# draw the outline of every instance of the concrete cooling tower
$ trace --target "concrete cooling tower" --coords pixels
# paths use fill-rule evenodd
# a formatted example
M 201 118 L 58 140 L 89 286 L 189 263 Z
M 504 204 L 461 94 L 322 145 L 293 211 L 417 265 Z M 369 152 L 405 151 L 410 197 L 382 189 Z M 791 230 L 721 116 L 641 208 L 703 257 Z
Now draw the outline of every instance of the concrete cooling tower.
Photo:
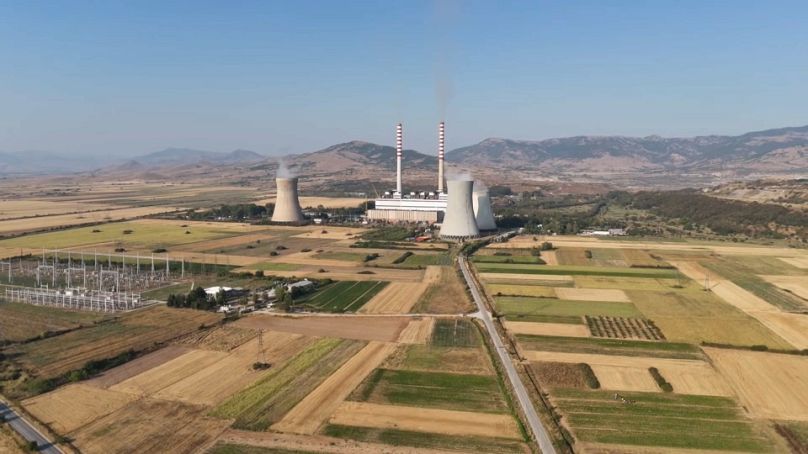
M 473 181 L 467 180 L 449 180 L 447 183 L 449 193 L 448 194 L 447 210 L 441 227 L 440 234 L 441 238 L 453 240 L 460 240 L 479 237 L 479 230 L 476 222 L 472 203 Z
M 298 224 L 306 222 L 298 199 L 298 192 L 297 187 L 299 178 L 295 177 L 288 178 L 276 177 L 276 184 L 277 192 L 275 205 L 272 217 L 272 222 L 285 223 L 293 223 Z
M 497 228 L 494 216 L 492 210 L 488 190 L 486 189 L 474 189 L 472 197 L 472 201 L 473 209 L 477 226 L 480 231 L 489 231 L 496 230 Z

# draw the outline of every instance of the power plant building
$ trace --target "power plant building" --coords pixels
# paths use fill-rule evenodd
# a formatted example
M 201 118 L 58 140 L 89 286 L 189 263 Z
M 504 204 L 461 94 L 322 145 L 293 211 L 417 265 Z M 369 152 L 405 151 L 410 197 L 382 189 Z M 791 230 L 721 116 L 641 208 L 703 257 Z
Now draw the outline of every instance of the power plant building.
M 445 144 L 445 126 L 442 121 L 439 126 L 438 155 L 438 192 L 414 192 L 404 193 L 402 185 L 403 131 L 403 126 L 399 123 L 396 128 L 396 190 L 385 192 L 383 196 L 375 200 L 375 208 L 367 211 L 367 219 L 373 221 L 394 222 L 421 222 L 436 223 L 440 221 L 447 208 L 447 196 L 443 191 L 444 158 Z

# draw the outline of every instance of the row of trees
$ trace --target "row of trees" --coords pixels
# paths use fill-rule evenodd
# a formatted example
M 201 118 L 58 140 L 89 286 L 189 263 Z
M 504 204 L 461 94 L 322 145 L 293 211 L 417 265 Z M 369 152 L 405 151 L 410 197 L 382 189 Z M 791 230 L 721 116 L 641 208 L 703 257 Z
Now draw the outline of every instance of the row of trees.
M 201 310 L 215 310 L 219 305 L 224 304 L 225 297 L 223 292 L 219 292 L 215 298 L 209 299 L 205 289 L 201 287 L 196 287 L 187 294 L 170 294 L 167 299 L 167 307 L 186 308 Z

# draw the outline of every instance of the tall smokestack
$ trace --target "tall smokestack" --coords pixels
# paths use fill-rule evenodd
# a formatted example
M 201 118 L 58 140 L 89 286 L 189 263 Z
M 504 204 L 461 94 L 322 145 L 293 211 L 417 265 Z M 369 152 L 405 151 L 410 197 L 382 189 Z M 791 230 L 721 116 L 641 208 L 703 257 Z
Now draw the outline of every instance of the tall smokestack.
M 444 193 L 444 163 L 445 141 L 445 125 L 442 120 L 439 124 L 439 132 L 438 155 L 438 193 Z
M 402 164 L 403 142 L 403 131 L 402 124 L 398 123 L 396 129 L 396 163 L 397 167 L 396 180 L 396 192 L 402 195 Z

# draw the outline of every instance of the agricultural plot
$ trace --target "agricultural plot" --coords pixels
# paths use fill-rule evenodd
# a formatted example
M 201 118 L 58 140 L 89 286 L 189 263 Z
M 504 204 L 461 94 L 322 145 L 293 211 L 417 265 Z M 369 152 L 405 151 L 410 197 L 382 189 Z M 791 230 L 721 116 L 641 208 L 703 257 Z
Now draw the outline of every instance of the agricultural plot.
M 569 389 L 555 389 L 552 394 L 552 400 L 564 416 L 576 438 L 581 442 L 681 449 L 723 450 L 753 452 L 769 452 L 775 442 L 771 433 L 744 417 L 742 411 L 732 399 L 721 397 L 634 392 L 621 394 L 630 404 L 614 399 L 614 393 L 606 391 L 584 391 Z
M 325 312 L 355 312 L 370 300 L 388 284 L 388 282 L 380 281 L 341 281 L 329 285 L 319 291 L 296 302 L 310 309 Z
M 147 206 L 95 211 L 69 214 L 4 220 L 0 221 L 0 234 L 13 234 L 42 231 L 57 228 L 108 222 L 134 218 L 156 214 L 178 211 L 177 207 L 161 206 Z M 31 241 L 27 241 L 20 239 L 16 242 L 3 242 L 0 246 L 27 247 L 43 247 Z M 57 246 L 44 246 L 47 247 L 64 247 L 69 244 L 62 242 Z
M 83 312 L 66 310 L 50 307 L 37 306 L 29 304 L 0 302 L 0 342 L 18 342 L 49 334 L 78 328 L 82 326 L 91 325 L 104 319 L 105 315 L 93 312 Z
M 528 449 L 523 442 L 511 439 L 475 436 L 462 436 L 394 429 L 383 429 L 331 424 L 325 427 L 324 434 L 334 437 L 352 440 L 366 443 L 376 443 L 379 449 L 383 443 L 385 451 L 390 446 L 397 446 L 401 453 L 416 452 L 423 450 L 435 450 L 439 452 L 452 451 L 461 452 L 524 453 Z M 410 447 L 414 449 L 405 448 Z
M 312 256 L 313 259 L 322 260 L 333 260 L 351 262 L 360 263 L 366 260 L 366 254 L 347 252 L 324 251 L 324 252 L 318 253 Z
M 323 338 L 309 345 L 284 364 L 276 367 L 253 385 L 235 394 L 212 411 L 211 415 L 225 419 L 235 419 L 234 427 L 249 430 L 265 430 L 280 419 L 340 366 L 363 347 L 364 343 L 357 341 Z
M 153 249 L 159 247 L 169 248 L 176 245 L 240 235 L 249 232 L 253 227 L 241 224 L 192 222 L 184 222 L 165 220 L 143 220 L 110 223 L 97 226 L 72 229 L 26 236 L 0 241 L 0 247 L 33 248 L 73 248 L 104 244 L 113 244 L 130 248 Z
M 82 384 L 73 384 L 45 394 L 23 401 L 23 407 L 39 420 L 47 424 L 59 433 L 66 434 L 100 417 L 113 412 L 125 406 L 136 399 L 136 396 L 100 389 Z
M 392 266 L 407 268 L 421 268 L 429 266 L 452 266 L 453 262 L 453 258 L 450 254 L 444 253 L 434 254 L 416 253 L 406 258 L 401 264 L 393 265 Z
M 699 290 L 691 291 L 674 290 L 665 292 L 631 290 L 627 291 L 635 306 L 649 319 L 653 320 L 670 341 L 695 343 L 707 342 L 741 346 L 762 345 L 778 349 L 788 349 L 792 346 L 757 320 L 731 305 L 724 302 L 713 293 Z
M 403 370 L 377 369 L 351 395 L 350 400 L 380 404 L 388 404 L 405 406 L 494 413 L 508 413 L 508 407 L 503 398 L 496 377 L 482 375 Z
M 529 285 L 549 287 L 572 287 L 575 283 L 572 276 L 554 275 L 539 275 L 508 273 L 478 273 L 479 277 L 487 284 L 524 285 Z
M 744 405 L 753 415 L 763 418 L 808 421 L 808 389 L 805 385 L 805 378 L 808 374 L 808 357 L 737 350 L 708 348 L 704 350 L 712 360 L 718 370 L 737 394 Z
M 431 345 L 408 345 L 401 347 L 392 355 L 388 358 L 381 367 L 385 369 L 417 371 L 438 372 L 483 375 L 493 375 L 494 371 L 491 362 L 482 346 L 476 348 L 462 347 L 440 347 Z
M 581 338 L 550 336 L 526 335 L 515 335 L 522 348 L 529 351 L 536 350 L 540 351 L 597 354 L 629 356 L 644 356 L 662 358 L 687 359 L 700 359 L 702 356 L 698 347 L 688 344 L 661 342 L 653 342 L 596 338 Z
M 242 318 L 235 322 L 234 326 L 244 328 L 259 329 L 302 334 L 308 336 L 337 338 L 387 342 L 393 342 L 397 340 L 401 332 L 410 321 L 410 317 L 384 317 L 374 318 L 372 324 L 368 323 L 368 318 L 348 315 L 337 317 L 275 316 L 256 314 L 249 317 Z
M 480 263 L 476 265 L 479 271 L 486 273 L 510 273 L 552 275 L 593 276 L 603 276 L 622 277 L 675 279 L 678 275 L 676 270 L 664 269 L 626 268 L 613 267 L 581 266 L 550 266 L 519 264 L 495 263 Z
M 808 302 L 808 276 L 792 276 L 770 275 L 761 275 L 760 277 L 781 289 L 797 296 Z M 806 305 L 806 309 L 808 309 L 808 305 Z
M 531 363 L 531 368 L 533 372 L 538 378 L 542 385 L 551 389 L 560 387 L 564 388 L 585 389 L 589 389 L 595 386 L 599 386 L 599 383 L 594 383 L 588 375 L 594 375 L 589 366 L 584 363 L 574 363 L 550 361 L 536 361 Z
M 731 281 L 735 284 L 748 291 L 769 303 L 785 311 L 799 311 L 808 309 L 808 305 L 799 296 L 783 291 L 776 286 L 754 273 L 754 270 L 734 261 L 702 262 L 703 266 L 722 277 Z M 773 274 L 769 272 L 765 274 Z M 804 279 L 808 279 L 807 275 Z
M 590 332 L 587 326 L 578 324 L 568 323 L 527 322 L 511 321 L 505 321 L 504 325 L 508 332 L 516 334 L 545 335 L 571 337 L 590 337 Z
M 474 263 L 507 263 L 530 264 L 546 264 L 539 256 L 523 255 L 512 255 L 508 256 L 498 255 L 476 255 L 471 258 Z
M 532 297 L 553 298 L 557 297 L 555 289 L 552 287 L 545 287 L 537 285 L 524 285 L 502 284 L 487 284 L 486 286 L 490 294 L 500 297 L 501 296 L 521 296 Z
M 596 337 L 623 339 L 650 340 L 665 340 L 665 337 L 656 325 L 650 320 L 639 318 L 609 317 L 604 316 L 585 316 L 585 320 L 590 332 Z
M 147 398 L 138 400 L 69 434 L 75 444 L 82 452 L 94 454 L 141 452 L 165 452 L 169 446 L 172 453 L 189 453 L 200 452 L 215 440 L 228 426 L 228 422 L 205 416 L 206 408 L 204 407 Z
M 622 302 L 629 303 L 630 300 L 623 290 L 615 289 L 594 289 L 572 288 L 559 288 L 554 291 L 560 299 L 580 301 L 601 301 Z
M 455 314 L 474 311 L 474 306 L 466 291 L 465 284 L 457 274 L 456 270 L 451 267 L 438 267 L 440 275 L 432 278 L 430 284 L 413 308 L 411 312 L 416 313 L 443 314 Z
M 572 301 L 544 298 L 510 297 L 500 297 L 495 299 L 497 311 L 512 321 L 564 323 L 583 323 L 583 315 L 599 316 L 634 317 L 642 315 L 632 303 Z
M 82 367 L 89 361 L 109 358 L 130 350 L 138 351 L 152 348 L 156 345 L 198 330 L 201 325 L 210 325 L 222 319 L 220 315 L 207 312 L 175 309 L 157 306 L 131 312 L 111 321 L 74 331 L 58 336 L 40 340 L 13 347 L 7 352 L 15 355 L 15 361 L 39 377 L 52 377 Z

